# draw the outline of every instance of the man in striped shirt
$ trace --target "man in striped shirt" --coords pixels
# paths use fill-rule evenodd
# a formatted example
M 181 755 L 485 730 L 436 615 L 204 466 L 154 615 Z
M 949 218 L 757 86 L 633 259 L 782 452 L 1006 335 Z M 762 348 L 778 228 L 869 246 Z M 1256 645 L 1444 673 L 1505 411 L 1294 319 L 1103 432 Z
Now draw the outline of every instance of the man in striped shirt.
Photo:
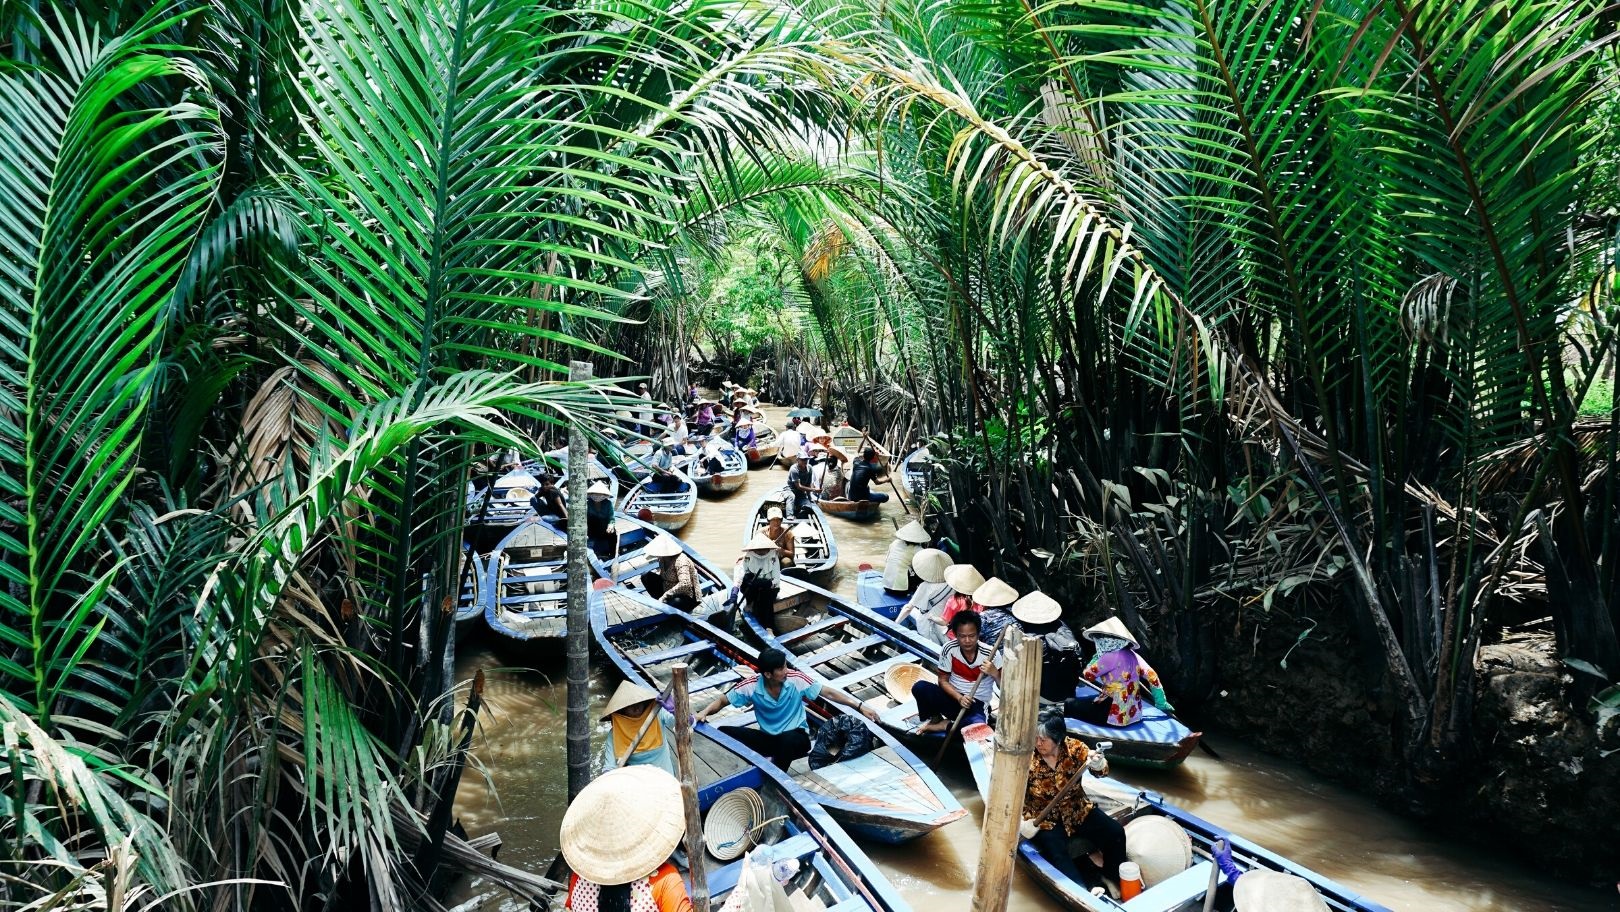
M 917 703 L 921 724 L 917 730 L 919 735 L 947 731 L 958 714 L 965 708 L 962 727 L 987 720 L 985 710 L 1000 672 L 1000 657 L 990 655 L 990 648 L 981 644 L 979 638 L 981 623 L 979 612 L 965 608 L 950 619 L 950 628 L 956 636 L 943 647 L 937 669 L 937 682 L 919 681 L 913 684 L 912 694 Z
M 877 721 L 877 714 L 862 703 L 835 688 L 827 687 L 800 671 L 788 669 L 785 652 L 770 647 L 760 652 L 757 675 L 744 678 L 738 686 L 716 699 L 696 715 L 696 721 L 703 722 L 728 703 L 733 707 L 753 709 L 757 727 L 721 726 L 721 731 L 768 758 L 784 771 L 796 760 L 807 755 L 810 749 L 805 703 L 824 696 L 831 701 L 855 708 L 869 719 Z

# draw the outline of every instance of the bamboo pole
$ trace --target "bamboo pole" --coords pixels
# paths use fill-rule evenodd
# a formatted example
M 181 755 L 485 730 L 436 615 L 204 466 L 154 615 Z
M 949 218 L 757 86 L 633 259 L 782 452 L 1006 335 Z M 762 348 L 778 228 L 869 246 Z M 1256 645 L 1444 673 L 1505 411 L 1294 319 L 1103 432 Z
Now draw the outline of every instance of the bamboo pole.
M 585 431 L 576 423 L 571 424 L 569 432 L 569 456 L 567 536 L 567 635 L 566 644 L 567 710 L 566 733 L 569 802 L 590 782 L 590 721 L 588 717 L 589 641 L 587 601 L 590 582 L 588 558 L 586 491 L 590 482 Z M 571 361 L 569 373 L 570 382 L 586 381 L 592 377 L 592 367 L 588 362 Z
M 975 912 L 1004 912 L 1007 904 L 1023 803 L 1038 718 L 1042 640 L 1022 634 L 1008 647 L 1001 683 L 1001 700 L 989 792 L 985 801 L 985 813 L 972 907 Z
M 710 901 L 703 861 L 702 825 L 697 796 L 697 778 L 692 750 L 693 717 L 688 688 L 688 667 L 686 663 L 677 663 L 672 668 L 676 722 L 675 743 L 686 822 L 685 844 L 689 862 L 692 909 L 696 912 L 709 912 Z

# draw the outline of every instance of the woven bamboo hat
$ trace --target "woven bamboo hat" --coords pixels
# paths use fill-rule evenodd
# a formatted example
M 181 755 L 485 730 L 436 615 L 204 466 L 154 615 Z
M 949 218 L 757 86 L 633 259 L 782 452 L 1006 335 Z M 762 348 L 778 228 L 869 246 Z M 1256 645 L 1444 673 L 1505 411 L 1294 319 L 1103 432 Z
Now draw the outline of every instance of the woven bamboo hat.
M 918 521 L 914 520 L 896 530 L 894 537 L 905 542 L 917 544 L 926 544 L 931 541 L 931 537 L 924 526 Z
M 587 490 L 587 495 L 592 495 L 611 496 L 611 491 L 605 483 L 599 482 L 593 482 Z
M 912 699 L 911 687 L 918 681 L 929 678 L 928 670 L 916 663 L 905 663 L 892 666 L 886 671 L 884 678 L 884 687 L 889 696 L 897 703 L 905 703 Z
M 762 532 L 757 532 L 754 537 L 745 544 L 742 550 L 749 551 L 770 551 L 779 549 L 777 543 L 771 539 Z
M 827 432 L 816 425 L 810 424 L 804 424 L 797 429 L 803 436 L 807 440 L 813 441 L 817 438 L 827 436 Z
M 972 596 L 985 582 L 985 578 L 970 564 L 957 564 L 944 571 L 943 580 L 955 591 L 963 595 Z
M 1084 630 L 1083 637 L 1094 641 L 1098 635 L 1114 637 L 1125 640 L 1131 643 L 1133 647 L 1138 647 L 1139 643 L 1118 617 L 1109 617 L 1109 618 Z
M 912 559 L 911 567 L 921 580 L 933 583 L 944 582 L 947 571 L 952 567 L 952 562 L 948 554 L 938 549 L 926 548 L 917 552 Z
M 679 782 L 669 773 L 653 765 L 637 765 L 608 771 L 587 785 L 568 807 L 561 824 L 560 839 L 562 852 L 571 870 L 585 880 L 604 886 L 626 884 L 648 875 L 666 861 L 685 833 L 685 822 Z
M 620 683 L 599 716 L 599 719 L 606 719 L 613 714 L 631 706 L 658 699 L 658 695 L 649 689 L 627 680 Z
M 1298 876 L 1267 870 L 1250 870 L 1239 878 L 1234 888 L 1234 899 L 1237 912 L 1329 912 L 1329 907 L 1308 881 Z
M 1015 619 L 1028 624 L 1045 624 L 1058 620 L 1062 613 L 1061 605 L 1055 600 L 1037 590 L 1025 594 L 1012 605 L 1011 612 Z
M 743 855 L 753 843 L 754 831 L 764 817 L 764 803 L 760 795 L 752 788 L 742 787 L 727 793 L 714 802 L 703 821 L 704 843 L 710 854 L 723 861 L 730 861 Z
M 673 536 L 666 534 L 659 534 L 645 547 L 645 553 L 650 556 L 658 558 L 671 557 L 681 554 L 683 549 Z
M 1193 850 L 1191 840 L 1182 827 L 1169 818 L 1155 815 L 1144 815 L 1133 819 L 1124 826 L 1128 859 L 1137 863 L 1141 869 L 1144 887 L 1151 887 L 1167 880 L 1191 866 L 1193 859 Z
M 979 585 L 971 595 L 974 602 L 985 608 L 1003 607 L 1013 604 L 1019 597 L 1016 590 L 998 577 L 992 577 Z

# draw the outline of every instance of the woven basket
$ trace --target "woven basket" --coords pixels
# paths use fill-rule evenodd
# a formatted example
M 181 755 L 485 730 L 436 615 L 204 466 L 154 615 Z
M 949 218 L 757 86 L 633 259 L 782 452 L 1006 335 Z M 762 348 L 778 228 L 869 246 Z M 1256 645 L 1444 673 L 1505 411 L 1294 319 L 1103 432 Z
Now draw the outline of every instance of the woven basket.
M 906 663 L 890 667 L 885 674 L 884 681 L 885 690 L 896 703 L 905 703 L 912 699 L 911 690 L 913 683 L 929 678 L 929 672 L 920 665 L 913 663 Z
M 749 788 L 740 788 L 724 795 L 712 804 L 703 823 L 704 843 L 709 853 L 721 861 L 731 861 L 741 856 L 753 845 L 753 830 L 764 819 L 764 801 L 757 792 Z

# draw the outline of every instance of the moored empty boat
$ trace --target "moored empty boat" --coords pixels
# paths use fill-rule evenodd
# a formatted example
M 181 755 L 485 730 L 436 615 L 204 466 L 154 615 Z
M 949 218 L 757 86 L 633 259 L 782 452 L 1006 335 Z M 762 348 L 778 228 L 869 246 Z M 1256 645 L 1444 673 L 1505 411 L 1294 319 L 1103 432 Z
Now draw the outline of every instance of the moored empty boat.
M 526 659 L 555 655 L 562 649 L 567 629 L 566 595 L 567 591 L 566 561 L 567 539 L 548 523 L 532 517 L 510 532 L 491 554 L 486 572 L 485 618 L 498 648 L 516 657 Z
M 851 500 L 843 498 L 822 498 L 816 502 L 821 511 L 827 515 L 851 521 L 862 522 L 876 521 L 881 515 L 881 503 L 870 500 Z
M 667 531 L 675 531 L 685 526 L 695 511 L 697 503 L 697 486 L 689 476 L 678 470 L 669 474 L 667 482 L 661 488 L 651 476 L 636 485 L 625 497 L 622 509 L 625 514 L 636 517 Z
M 700 493 L 711 496 L 729 494 L 742 487 L 747 482 L 748 464 L 742 452 L 724 442 L 713 441 L 698 452 L 692 464 L 690 474 Z M 718 466 L 711 463 L 711 459 L 718 460 Z

